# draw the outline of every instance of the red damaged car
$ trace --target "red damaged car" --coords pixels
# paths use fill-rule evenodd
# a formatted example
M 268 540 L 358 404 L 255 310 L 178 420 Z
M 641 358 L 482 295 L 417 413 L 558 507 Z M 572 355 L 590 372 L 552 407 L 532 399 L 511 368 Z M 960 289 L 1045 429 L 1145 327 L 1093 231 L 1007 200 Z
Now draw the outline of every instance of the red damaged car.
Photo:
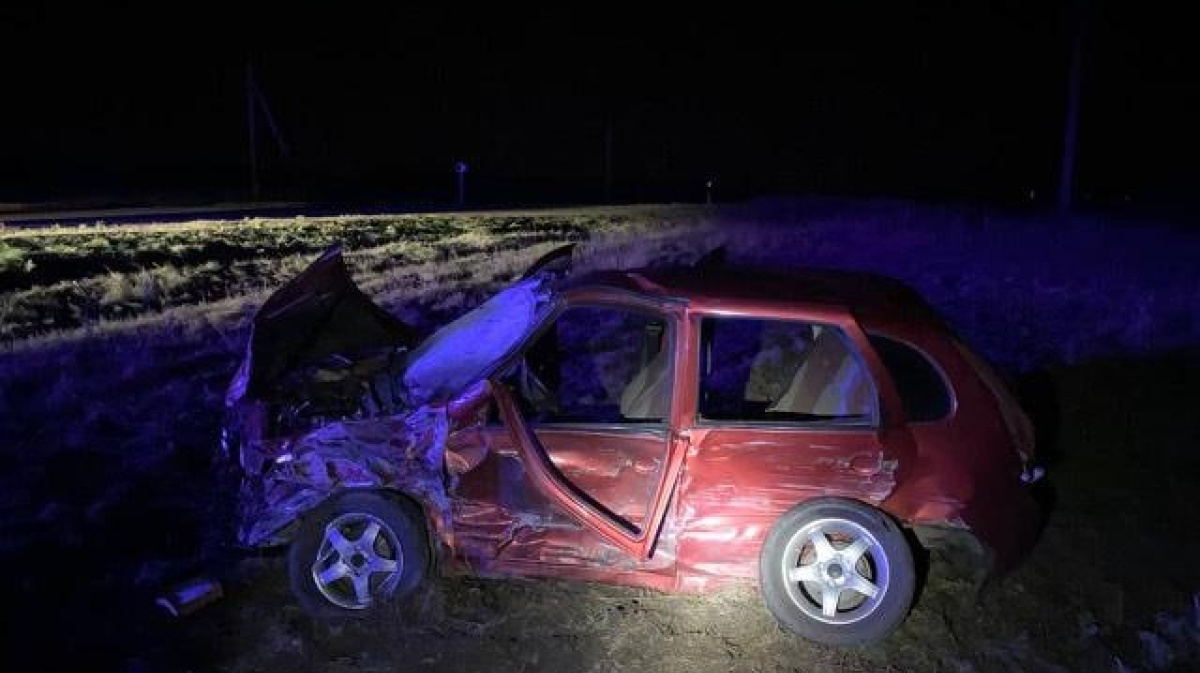
M 910 288 L 881 277 L 837 272 L 746 273 L 711 266 L 594 273 L 576 278 L 557 271 L 570 252 L 550 258 L 484 304 L 423 339 L 359 292 L 335 249 L 271 297 L 259 310 L 245 357 L 228 393 L 224 450 L 241 468 L 239 543 L 248 546 L 288 545 L 290 581 L 300 603 L 314 615 L 347 615 L 411 593 L 431 573 L 568 578 L 703 593 L 733 581 L 757 582 L 767 606 L 782 625 L 807 638 L 839 645 L 883 638 L 904 619 L 915 597 L 914 552 L 952 540 L 970 540 L 986 562 L 1012 563 L 1032 538 L 1036 517 L 1027 484 L 1036 479 L 1030 423 L 990 368 L 955 337 Z

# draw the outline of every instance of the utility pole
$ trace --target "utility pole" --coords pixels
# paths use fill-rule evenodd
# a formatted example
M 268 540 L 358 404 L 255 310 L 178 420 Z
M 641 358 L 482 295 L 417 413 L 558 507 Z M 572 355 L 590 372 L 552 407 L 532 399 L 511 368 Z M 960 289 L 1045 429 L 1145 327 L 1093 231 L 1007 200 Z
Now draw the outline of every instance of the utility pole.
M 257 137 L 258 115 L 260 111 L 281 156 L 285 158 L 290 157 L 290 150 L 276 122 L 266 98 L 256 82 L 252 63 L 247 62 L 245 73 L 245 87 L 247 124 L 248 132 L 247 136 L 250 171 L 251 199 L 255 201 L 259 199 L 260 194 L 258 148 Z
M 1075 187 L 1075 177 L 1078 143 L 1081 83 L 1084 53 L 1084 43 L 1087 19 L 1086 14 L 1086 0 L 1076 0 L 1072 4 L 1071 14 L 1069 18 L 1071 34 L 1071 45 L 1061 162 L 1060 167 L 1060 180 L 1058 198 L 1058 211 L 1060 215 L 1067 215 L 1071 211 Z
M 252 64 L 248 62 L 245 69 L 245 90 L 248 137 L 247 135 L 250 174 L 251 200 L 256 202 L 259 198 L 258 163 L 256 135 L 256 104 L 253 68 Z
M 612 201 L 613 195 L 613 173 L 612 156 L 613 134 L 613 122 L 611 112 L 605 112 L 603 124 L 602 155 L 603 183 L 603 196 L 606 203 Z

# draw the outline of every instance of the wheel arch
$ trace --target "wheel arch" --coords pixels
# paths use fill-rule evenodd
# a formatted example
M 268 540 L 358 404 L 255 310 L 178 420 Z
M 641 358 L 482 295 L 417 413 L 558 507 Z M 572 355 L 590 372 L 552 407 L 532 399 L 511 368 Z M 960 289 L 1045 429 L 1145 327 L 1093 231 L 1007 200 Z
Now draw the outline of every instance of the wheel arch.
M 944 522 L 905 519 L 878 503 L 848 495 L 817 496 L 803 501 L 787 511 L 804 506 L 843 502 L 853 503 L 873 510 L 876 514 L 889 520 L 904 533 L 916 563 L 918 580 L 917 595 L 921 595 L 932 562 L 945 563 L 957 575 L 968 578 L 979 588 L 998 571 L 996 552 L 976 532 L 965 526 Z
M 782 513 L 780 517 L 801 507 L 815 507 L 830 504 L 849 504 L 863 507 L 869 509 L 878 516 L 885 519 L 905 533 L 906 537 L 910 537 L 911 532 L 909 523 L 882 506 L 880 502 L 848 494 L 832 494 L 818 496 L 800 501 Z M 919 541 L 919 536 L 913 536 L 909 543 L 912 544 L 914 539 Z
M 305 523 L 314 517 L 320 516 L 340 500 L 348 496 L 359 494 L 374 495 L 397 504 L 409 512 L 421 525 L 425 535 L 427 558 L 433 565 L 439 563 L 442 531 L 431 514 L 432 508 L 430 503 L 423 502 L 420 498 L 397 487 L 381 485 L 342 487 L 329 492 L 326 496 L 302 512 L 298 512 L 290 522 L 271 536 L 271 546 L 279 547 L 291 544 Z

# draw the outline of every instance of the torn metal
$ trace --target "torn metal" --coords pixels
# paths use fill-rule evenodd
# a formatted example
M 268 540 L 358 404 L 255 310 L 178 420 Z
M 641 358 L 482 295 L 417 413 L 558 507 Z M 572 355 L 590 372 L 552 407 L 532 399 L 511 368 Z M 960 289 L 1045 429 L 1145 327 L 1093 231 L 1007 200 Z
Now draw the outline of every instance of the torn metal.
M 259 479 L 245 479 L 241 496 L 243 516 L 240 537 L 245 544 L 256 545 L 284 542 L 279 533 L 301 515 L 315 508 L 338 490 L 354 488 L 399 488 L 424 505 L 431 514 L 443 514 L 449 511 L 445 493 L 443 463 L 448 424 L 445 409 L 424 407 L 408 414 L 388 417 L 334 422 L 295 438 L 261 445 L 252 449 L 262 456 L 264 469 Z

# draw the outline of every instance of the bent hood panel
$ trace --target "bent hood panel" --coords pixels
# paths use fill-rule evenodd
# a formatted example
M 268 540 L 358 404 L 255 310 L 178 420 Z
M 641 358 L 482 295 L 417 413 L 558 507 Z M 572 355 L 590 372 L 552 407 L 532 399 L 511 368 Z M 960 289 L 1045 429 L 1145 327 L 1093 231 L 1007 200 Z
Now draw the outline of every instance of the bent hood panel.
M 483 304 L 437 331 L 406 358 L 402 379 L 408 403 L 415 407 L 431 404 L 443 404 L 473 384 L 485 379 L 495 373 L 545 321 L 554 308 L 554 295 L 542 278 L 535 277 L 521 281 L 497 294 Z
M 263 395 L 281 376 L 294 369 L 334 355 L 346 355 L 376 348 L 410 347 L 417 341 L 414 330 L 375 304 L 355 284 L 346 266 L 340 249 L 335 247 L 326 252 L 301 273 L 269 297 L 255 315 L 247 356 L 231 389 L 257 397 Z
M 226 396 L 227 407 L 246 397 L 262 399 L 285 374 L 334 355 L 348 358 L 377 349 L 408 349 L 416 345 L 415 331 L 372 302 L 354 283 L 338 249 L 333 247 L 298 276 L 268 298 L 255 316 L 248 350 Z M 555 308 L 555 270 L 553 265 L 569 258 L 570 246 L 546 256 L 517 282 L 434 333 L 405 357 L 399 378 L 401 399 L 409 409 L 446 402 L 495 373 L 545 321 Z

